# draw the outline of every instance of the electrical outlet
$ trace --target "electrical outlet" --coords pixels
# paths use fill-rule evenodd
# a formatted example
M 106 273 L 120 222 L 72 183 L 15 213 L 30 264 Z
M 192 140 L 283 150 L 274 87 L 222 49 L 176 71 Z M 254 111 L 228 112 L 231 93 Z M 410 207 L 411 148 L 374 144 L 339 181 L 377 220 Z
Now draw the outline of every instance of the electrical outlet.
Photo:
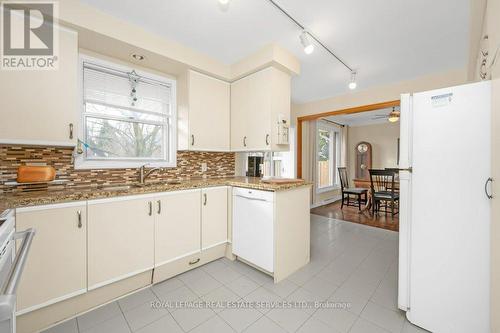
M 208 168 L 207 165 L 207 163 L 201 163 L 201 170 L 202 172 L 206 172 Z

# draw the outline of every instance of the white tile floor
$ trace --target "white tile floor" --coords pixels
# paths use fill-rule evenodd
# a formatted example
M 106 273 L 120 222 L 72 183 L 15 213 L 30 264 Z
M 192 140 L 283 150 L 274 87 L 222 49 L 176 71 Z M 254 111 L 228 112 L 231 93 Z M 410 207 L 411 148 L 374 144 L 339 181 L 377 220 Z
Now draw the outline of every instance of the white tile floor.
M 397 309 L 397 256 L 398 234 L 394 232 L 311 215 L 311 263 L 279 284 L 274 284 L 270 277 L 242 263 L 221 259 L 188 272 L 51 328 L 47 333 L 110 333 L 133 332 L 148 333 L 167 332 L 171 333 L 184 332 L 210 333 L 239 332 L 275 333 L 284 332 L 316 333 L 327 332 L 341 333 L 382 332 L 426 332 L 409 323 L 402 312 Z M 190 308 L 168 309 L 164 308 L 154 309 L 151 305 L 153 301 L 326 301 L 351 303 L 349 309 L 299 309 L 295 308 L 253 309 Z

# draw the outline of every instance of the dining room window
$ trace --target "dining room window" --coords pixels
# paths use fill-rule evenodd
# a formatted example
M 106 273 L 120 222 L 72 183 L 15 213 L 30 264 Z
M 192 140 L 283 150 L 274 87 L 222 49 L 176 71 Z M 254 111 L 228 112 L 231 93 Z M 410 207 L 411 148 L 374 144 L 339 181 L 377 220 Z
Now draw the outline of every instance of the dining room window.
M 77 165 L 81 168 L 102 168 L 135 167 L 145 164 L 153 166 L 172 167 L 176 165 L 176 127 L 175 84 L 174 80 L 91 58 L 83 57 L 81 62 L 83 107 L 82 111 L 81 130 L 78 143 L 80 156 L 78 156 Z
M 317 188 L 320 192 L 329 190 L 335 188 L 338 184 L 338 178 L 336 173 L 337 167 L 337 163 L 339 162 L 340 142 L 340 134 L 337 128 L 321 121 L 317 128 L 317 152 L 316 156 Z

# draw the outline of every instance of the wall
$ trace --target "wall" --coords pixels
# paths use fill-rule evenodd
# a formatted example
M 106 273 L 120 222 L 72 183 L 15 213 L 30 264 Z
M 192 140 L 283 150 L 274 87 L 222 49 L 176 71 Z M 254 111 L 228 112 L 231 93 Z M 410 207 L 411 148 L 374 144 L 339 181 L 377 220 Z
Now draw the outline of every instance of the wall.
M 0 145 L 0 193 L 40 190 L 48 188 L 52 190 L 67 188 L 75 188 L 82 187 L 137 183 L 139 175 L 137 169 L 75 170 L 72 160 L 73 149 L 66 147 L 37 147 Z M 177 151 L 177 168 L 167 168 L 163 173 L 154 172 L 150 177 L 150 181 L 197 177 L 216 177 L 233 176 L 235 171 L 235 153 L 199 152 Z M 45 165 L 53 166 L 56 170 L 56 179 L 64 179 L 69 181 L 63 185 L 24 185 L 15 187 L 7 186 L 3 182 L 16 180 L 17 167 L 29 163 L 41 163 Z M 201 163 L 207 163 L 207 172 L 201 172 Z
M 399 122 L 393 123 L 388 122 L 381 124 L 376 124 L 363 126 L 349 127 L 348 134 L 348 161 L 347 165 L 348 169 L 348 174 L 351 179 L 355 178 L 355 163 L 356 159 L 355 148 L 358 143 L 362 141 L 369 142 L 372 146 L 372 168 L 376 169 L 378 168 L 397 167 L 397 140 L 399 137 L 400 128 L 399 127 Z
M 396 83 L 359 90 L 330 98 L 322 100 L 301 104 L 296 104 L 292 105 L 292 123 L 296 123 L 296 118 L 300 116 L 304 116 L 318 113 L 338 110 L 400 99 L 400 94 L 405 93 L 423 91 L 462 84 L 467 81 L 467 69 L 464 68 L 420 77 L 412 80 L 401 81 Z
M 292 115 L 291 119 L 292 125 L 296 125 L 296 121 L 297 117 L 361 106 L 394 100 L 399 100 L 402 93 L 423 91 L 461 84 L 467 82 L 467 68 L 459 70 L 454 70 L 421 77 L 414 79 L 368 89 L 351 92 L 324 100 L 292 105 Z M 303 175 L 307 175 L 310 153 L 310 147 L 307 141 L 308 135 L 309 137 L 307 122 L 304 122 L 302 136 L 303 140 L 302 161 L 302 165 Z M 339 189 L 317 195 L 313 201 L 313 204 L 337 198 L 340 193 Z
M 469 35 L 469 53 L 468 76 L 469 81 L 477 81 L 479 76 L 478 73 L 480 58 L 479 56 L 482 48 L 482 38 L 486 32 L 484 24 L 486 19 L 486 14 L 487 0 L 471 0 L 470 4 L 469 27 L 470 31 Z

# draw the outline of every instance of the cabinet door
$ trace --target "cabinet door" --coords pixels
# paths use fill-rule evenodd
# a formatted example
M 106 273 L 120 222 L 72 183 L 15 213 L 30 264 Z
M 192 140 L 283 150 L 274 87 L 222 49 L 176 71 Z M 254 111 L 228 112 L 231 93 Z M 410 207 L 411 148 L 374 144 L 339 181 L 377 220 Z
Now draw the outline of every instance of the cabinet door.
M 189 71 L 189 150 L 196 150 L 221 151 L 227 151 L 231 148 L 229 143 L 230 137 L 230 84 L 194 71 Z
M 250 80 L 246 77 L 231 83 L 231 150 L 236 151 L 244 151 L 248 149 L 250 143 L 247 132 L 248 128 L 248 121 L 252 112 L 250 97 L 248 93 L 250 85 Z
M 153 204 L 154 198 L 118 198 L 88 201 L 88 281 L 89 289 L 93 289 L 145 271 L 152 268 L 154 264 L 154 209 Z
M 271 148 L 266 143 L 266 138 L 269 143 L 271 131 L 270 128 L 271 86 L 271 67 L 255 73 L 234 82 L 231 87 L 231 149 L 237 151 L 249 151 L 266 150 Z
M 58 70 L 3 70 L 1 74 L 0 87 L 2 98 L 2 106 L 0 110 L 0 143 L 54 145 L 71 146 L 75 145 L 77 137 L 77 131 L 76 127 L 80 105 L 78 101 L 78 37 L 76 33 L 65 29 L 59 29 L 60 37 L 58 63 Z M 72 136 L 70 126 L 74 126 Z
M 202 223 L 201 227 L 202 243 L 202 249 L 204 249 L 227 242 L 228 214 L 228 192 L 227 187 L 217 187 L 213 188 L 202 189 Z
M 23 272 L 17 294 L 17 305 L 18 311 L 24 312 L 50 304 L 85 292 L 87 287 L 86 260 L 86 238 L 87 234 L 86 203 L 79 202 L 77 203 L 24 208 L 16 210 L 16 230 L 21 231 L 32 227 L 36 230 L 25 268 Z
M 255 151 L 270 150 L 271 130 L 271 97 L 273 93 L 272 88 L 273 72 L 274 68 L 268 68 L 252 74 L 249 78 L 250 82 L 249 92 L 248 92 L 251 103 L 251 115 L 248 120 L 249 128 L 248 134 L 250 141 L 249 150 Z
M 200 236 L 201 214 L 200 200 L 201 192 L 199 189 L 168 193 L 160 196 L 155 200 L 155 266 L 159 266 L 175 259 L 200 251 L 201 234 Z

